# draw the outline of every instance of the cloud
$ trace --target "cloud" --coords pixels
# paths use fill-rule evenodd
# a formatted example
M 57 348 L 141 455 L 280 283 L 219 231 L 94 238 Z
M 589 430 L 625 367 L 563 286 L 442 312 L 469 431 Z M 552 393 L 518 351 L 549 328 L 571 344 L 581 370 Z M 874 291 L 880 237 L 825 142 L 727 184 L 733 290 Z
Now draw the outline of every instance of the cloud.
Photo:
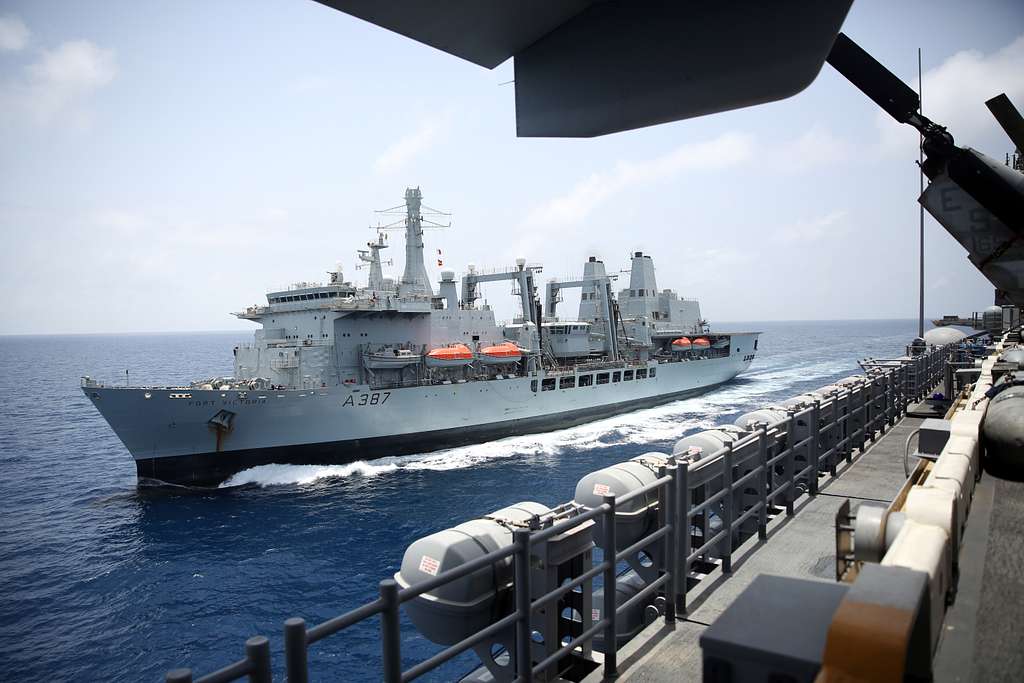
M 417 128 L 388 147 L 376 160 L 374 164 L 375 171 L 380 174 L 386 174 L 395 172 L 404 168 L 417 156 L 430 149 L 442 139 L 448 130 L 452 117 L 450 111 L 423 120 Z
M 774 160 L 775 166 L 781 170 L 793 172 L 801 172 L 824 165 L 847 162 L 855 157 L 855 147 L 851 142 L 833 135 L 828 129 L 815 126 L 794 140 L 783 143 L 766 151 L 766 155 Z
M 923 73 L 923 102 L 925 115 L 948 128 L 959 144 L 970 145 L 979 138 L 997 128 L 996 122 L 983 102 L 1003 92 L 1020 107 L 1024 96 L 1024 35 L 1020 35 L 1009 44 L 993 53 L 986 55 L 976 50 L 961 51 L 948 58 L 940 66 Z M 876 119 L 883 151 L 904 153 L 909 149 L 917 149 L 918 133 L 908 126 L 898 124 L 882 112 L 878 112 Z M 916 89 L 916 75 L 906 82 Z
M 527 226 L 563 226 L 581 223 L 599 206 L 614 196 L 632 187 L 650 182 L 663 180 L 684 171 L 721 169 L 750 160 L 753 156 L 754 144 L 749 136 L 736 133 L 727 133 L 709 141 L 685 144 L 664 155 L 639 162 L 619 161 L 612 170 L 595 173 L 577 183 L 565 194 L 551 199 L 533 208 L 528 214 L 524 222 Z
M 104 49 L 87 40 L 76 40 L 62 43 L 55 50 L 43 50 L 38 60 L 28 66 L 20 80 L 0 85 L 0 107 L 9 111 L 22 113 L 38 123 L 47 124 L 65 114 L 79 114 L 78 106 L 96 90 L 109 84 L 117 74 L 116 58 L 112 50 Z
M 9 15 L 7 16 L 0 16 L 0 51 L 19 51 L 25 48 L 29 40 L 30 32 L 26 26 L 21 20 L 14 16 Z
M 815 219 L 801 221 L 779 229 L 775 234 L 775 240 L 782 242 L 805 242 L 817 240 L 825 236 L 834 237 L 846 231 L 842 224 L 847 215 L 846 210 L 836 210 Z

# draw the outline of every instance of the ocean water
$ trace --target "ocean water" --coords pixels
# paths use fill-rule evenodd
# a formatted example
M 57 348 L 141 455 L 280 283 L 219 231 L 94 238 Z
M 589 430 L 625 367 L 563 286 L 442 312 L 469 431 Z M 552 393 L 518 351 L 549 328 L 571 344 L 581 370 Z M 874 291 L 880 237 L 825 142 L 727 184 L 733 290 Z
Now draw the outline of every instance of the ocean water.
M 137 490 L 131 456 L 77 387 L 80 375 L 122 379 L 127 367 L 131 383 L 175 383 L 202 376 L 231 374 L 231 346 L 248 338 L 244 333 L 0 337 L 0 384 L 6 404 L 0 416 L 0 670 L 8 681 L 161 681 L 167 669 L 187 665 L 201 675 L 241 657 L 245 638 L 258 633 L 270 637 L 278 676 L 282 681 L 281 630 L 284 618 L 301 615 L 312 625 L 375 598 L 378 581 L 396 572 L 407 544 L 422 536 L 522 500 L 554 505 L 569 499 L 583 474 L 651 450 L 667 451 L 681 436 L 732 420 L 743 413 L 858 372 L 859 358 L 896 356 L 916 333 L 915 320 L 871 321 L 738 323 L 728 328 L 763 330 L 758 357 L 749 371 L 724 387 L 696 397 L 564 430 L 430 453 L 336 466 L 266 466 L 235 475 L 232 489 L 193 493 Z M 371 681 L 380 679 L 376 620 L 320 642 L 311 649 L 311 668 L 315 680 Z M 406 667 L 439 650 L 404 623 L 403 652 Z M 452 680 L 473 667 L 474 658 L 464 655 L 435 673 L 433 680 Z

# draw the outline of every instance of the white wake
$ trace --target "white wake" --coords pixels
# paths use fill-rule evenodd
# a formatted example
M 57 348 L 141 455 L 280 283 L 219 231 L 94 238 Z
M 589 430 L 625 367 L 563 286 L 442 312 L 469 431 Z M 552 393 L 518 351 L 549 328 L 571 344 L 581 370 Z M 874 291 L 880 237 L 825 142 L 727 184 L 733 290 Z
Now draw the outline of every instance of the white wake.
M 726 386 L 707 394 L 555 431 L 519 436 L 421 454 L 381 458 L 368 462 L 362 461 L 341 465 L 294 465 L 272 464 L 247 469 L 232 476 L 222 487 L 254 484 L 262 487 L 288 484 L 307 485 L 329 478 L 374 477 L 401 471 L 445 471 L 473 467 L 487 462 L 510 458 L 549 458 L 559 456 L 567 450 L 585 450 L 604 449 L 626 445 L 667 444 L 694 430 L 714 428 L 720 415 L 767 404 L 767 400 L 758 399 L 783 390 L 799 382 L 830 377 L 854 369 L 834 363 L 824 362 L 801 367 L 753 369 L 742 377 L 747 381 Z

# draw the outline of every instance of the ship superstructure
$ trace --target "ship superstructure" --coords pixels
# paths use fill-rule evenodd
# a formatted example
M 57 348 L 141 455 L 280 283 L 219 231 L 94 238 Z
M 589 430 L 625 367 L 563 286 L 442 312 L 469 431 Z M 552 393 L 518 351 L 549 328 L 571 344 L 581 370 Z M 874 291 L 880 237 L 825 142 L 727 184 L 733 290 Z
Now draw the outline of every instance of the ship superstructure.
M 380 252 L 388 246 L 383 231 L 357 255 L 368 274 L 365 287 L 346 280 L 340 265 L 322 283 L 302 282 L 266 294 L 267 302 L 235 314 L 260 325 L 252 343 L 234 348 L 234 376 L 200 380 L 183 387 L 114 387 L 84 378 L 83 389 L 132 453 L 140 478 L 187 484 L 217 484 L 241 469 L 267 463 L 338 463 L 459 445 L 497 437 L 563 427 L 693 394 L 731 379 L 748 367 L 756 352 L 757 332 L 712 332 L 701 316 L 698 302 L 657 287 L 651 255 L 633 252 L 628 286 L 616 294 L 603 262 L 591 256 L 580 278 L 539 282 L 543 267 L 518 258 L 514 266 L 490 270 L 469 268 L 458 283 L 454 271 L 443 271 L 435 294 L 424 263 L 422 192 L 417 188 L 406 191 L 403 223 L 406 263 L 399 281 L 384 277 Z M 489 282 L 510 282 L 521 312 L 511 323 L 499 324 L 492 309 L 482 301 L 482 287 Z M 565 289 L 580 289 L 579 314 L 572 320 L 556 316 Z

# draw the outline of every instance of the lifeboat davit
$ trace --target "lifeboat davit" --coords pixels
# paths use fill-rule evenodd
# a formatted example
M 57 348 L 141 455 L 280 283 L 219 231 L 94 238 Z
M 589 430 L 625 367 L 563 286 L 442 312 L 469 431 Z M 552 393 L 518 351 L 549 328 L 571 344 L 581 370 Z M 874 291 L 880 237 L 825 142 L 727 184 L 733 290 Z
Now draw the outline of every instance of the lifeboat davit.
M 701 337 L 697 337 L 692 342 L 692 346 L 694 350 L 704 350 L 710 348 L 711 345 L 708 339 Z
M 671 342 L 671 347 L 674 352 L 685 352 L 691 350 L 692 346 L 691 339 L 684 337 L 676 339 Z
M 505 342 L 500 344 L 485 347 L 480 350 L 480 359 L 483 364 L 490 365 L 499 365 L 512 364 L 518 362 L 522 356 L 522 351 L 517 345 L 511 342 Z
M 438 368 L 451 367 L 458 367 L 470 364 L 474 358 L 472 351 L 464 344 L 454 344 L 454 345 L 443 347 L 430 351 L 426 357 L 426 363 L 428 367 Z

